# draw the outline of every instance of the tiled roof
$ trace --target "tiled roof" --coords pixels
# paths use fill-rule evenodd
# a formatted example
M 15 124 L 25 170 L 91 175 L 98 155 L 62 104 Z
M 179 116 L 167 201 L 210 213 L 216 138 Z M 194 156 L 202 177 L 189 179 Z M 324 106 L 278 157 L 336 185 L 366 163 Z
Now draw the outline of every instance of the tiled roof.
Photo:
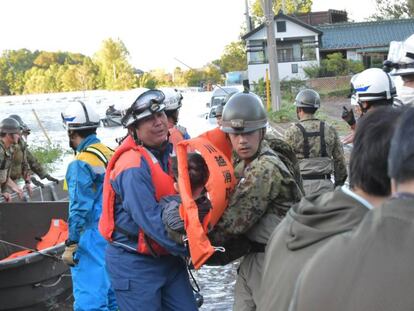
M 400 19 L 396 20 L 388 20 L 368 22 L 352 23 L 344 23 L 314 26 L 323 32 L 321 39 L 321 50 L 347 49 L 352 48 L 359 48 L 357 49 L 372 47 L 389 46 L 390 41 L 402 41 L 412 34 L 414 34 L 414 19 Z

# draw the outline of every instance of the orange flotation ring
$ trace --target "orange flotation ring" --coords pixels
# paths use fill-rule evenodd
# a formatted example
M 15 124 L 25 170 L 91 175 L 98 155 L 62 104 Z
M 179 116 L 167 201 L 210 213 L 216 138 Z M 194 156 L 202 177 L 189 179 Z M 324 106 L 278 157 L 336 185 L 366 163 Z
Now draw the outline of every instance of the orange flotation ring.
M 195 138 L 178 143 L 176 149 L 178 165 L 179 177 L 178 181 L 182 203 L 180 206 L 180 214 L 183 220 L 188 239 L 191 258 L 193 264 L 196 269 L 200 268 L 203 264 L 215 251 L 207 236 L 207 228 L 212 228 L 218 221 L 228 204 L 229 195 L 234 188 L 236 181 L 232 165 L 228 157 L 222 152 L 220 147 L 214 144 L 204 136 L 200 136 Z M 203 224 L 200 224 L 198 216 L 198 208 L 192 197 L 191 187 L 188 173 L 187 156 L 188 150 L 193 150 L 201 155 L 204 159 L 209 169 L 210 174 L 206 187 L 212 206 L 212 208 L 209 213 L 205 218 Z

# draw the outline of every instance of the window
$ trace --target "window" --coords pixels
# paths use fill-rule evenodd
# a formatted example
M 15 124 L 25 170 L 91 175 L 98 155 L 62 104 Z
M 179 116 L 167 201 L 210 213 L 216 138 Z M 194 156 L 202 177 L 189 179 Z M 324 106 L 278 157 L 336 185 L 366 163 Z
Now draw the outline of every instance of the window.
M 300 44 L 297 42 L 278 42 L 277 44 L 278 62 L 288 62 L 301 61 L 301 53 Z
M 298 73 L 298 64 L 291 64 L 291 69 L 292 73 Z
M 267 62 L 266 53 L 266 43 L 262 40 L 251 40 L 250 42 L 249 40 L 247 47 L 247 51 L 249 54 L 249 64 L 262 64 Z
M 277 32 L 286 32 L 286 21 L 277 21 L 276 24 Z

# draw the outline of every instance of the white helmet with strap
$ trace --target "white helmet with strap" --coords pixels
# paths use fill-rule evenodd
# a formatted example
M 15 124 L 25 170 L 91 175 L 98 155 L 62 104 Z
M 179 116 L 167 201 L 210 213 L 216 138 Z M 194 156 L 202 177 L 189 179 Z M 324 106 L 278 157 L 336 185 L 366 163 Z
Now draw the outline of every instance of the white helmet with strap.
M 183 97 L 181 93 L 175 89 L 169 88 L 161 88 L 160 90 L 164 93 L 165 97 L 164 103 L 165 105 L 165 111 L 170 111 L 179 109 L 182 105 L 182 101 Z
M 351 80 L 351 87 L 358 103 L 364 102 L 368 102 L 382 100 L 390 100 L 396 96 L 396 90 L 395 85 L 389 74 L 378 68 L 369 68 L 358 74 L 354 76 Z
M 384 70 L 389 71 L 395 69 L 392 73 L 392 75 L 402 75 L 400 76 L 409 75 L 414 75 L 414 34 L 402 42 L 394 41 L 390 42 L 390 46 L 388 55 L 387 59 L 384 63 Z
M 77 101 L 72 104 L 66 108 L 65 112 L 61 114 L 63 122 L 64 127 L 68 130 L 80 130 L 91 129 L 99 127 L 100 123 L 100 118 L 98 113 L 94 110 L 90 104 L 81 101 Z

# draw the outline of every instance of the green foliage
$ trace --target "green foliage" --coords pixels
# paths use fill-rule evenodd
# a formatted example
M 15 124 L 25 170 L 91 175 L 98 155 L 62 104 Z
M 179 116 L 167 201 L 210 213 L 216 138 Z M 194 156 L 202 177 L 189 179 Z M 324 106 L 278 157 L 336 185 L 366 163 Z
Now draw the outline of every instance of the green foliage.
M 101 49 L 96 54 L 95 59 L 99 69 L 99 82 L 101 88 L 112 90 L 123 90 L 133 88 L 137 83 L 133 68 L 128 61 L 129 53 L 121 39 L 115 40 L 111 39 L 111 38 L 103 41 Z
M 376 11 L 370 18 L 374 20 L 396 19 L 414 17 L 414 0 L 376 0 Z
M 141 87 L 152 89 L 156 88 L 158 81 L 149 73 L 145 73 L 138 78 L 138 86 Z
M 246 47 L 244 41 L 239 41 L 235 42 L 232 42 L 225 47 L 224 52 L 220 59 L 213 64 L 220 67 L 222 73 L 234 71 L 242 71 L 247 70 L 247 64 Z
M 328 77 L 341 76 L 353 74 L 363 71 L 364 69 L 362 62 L 358 61 L 344 59 L 342 53 L 336 53 L 328 54 L 326 59 L 321 60 L 321 66 L 313 65 L 303 68 L 306 75 L 309 78 Z
M 313 0 L 284 0 L 285 4 L 285 14 L 302 13 L 307 13 L 311 11 L 312 3 L 313 5 Z M 262 5 L 262 0 L 255 0 L 251 6 L 252 18 L 255 24 L 263 23 L 263 17 L 264 15 Z M 282 6 L 283 0 L 277 0 L 273 2 L 273 11 L 276 15 L 281 9 L 282 11 Z
M 64 153 L 63 149 L 60 145 L 56 144 L 58 145 L 51 145 L 47 147 L 36 146 L 34 147 L 29 147 L 30 151 L 33 155 L 41 164 L 49 169 L 53 168 L 53 163 L 57 161 Z
M 282 104 L 280 110 L 278 111 L 270 111 L 268 114 L 269 119 L 274 122 L 279 123 L 288 122 L 292 122 L 297 120 L 296 109 L 292 102 L 286 100 L 282 100 Z

